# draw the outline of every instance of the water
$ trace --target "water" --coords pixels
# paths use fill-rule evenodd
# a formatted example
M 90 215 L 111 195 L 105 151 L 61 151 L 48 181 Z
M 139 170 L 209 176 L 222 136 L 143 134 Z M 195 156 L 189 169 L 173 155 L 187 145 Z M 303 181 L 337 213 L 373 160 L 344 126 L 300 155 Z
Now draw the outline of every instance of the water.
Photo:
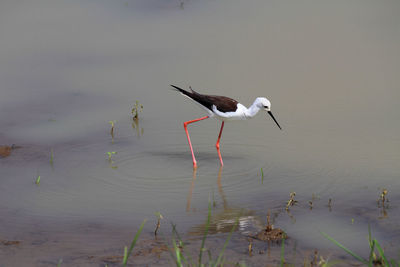
M 62 256 L 74 264 L 78 262 L 76 249 L 101 257 L 103 249 L 118 248 L 117 253 L 127 244 L 144 218 L 149 219 L 144 235 L 151 235 L 156 221 L 155 212 L 161 212 L 165 218 L 164 232 L 169 233 L 169 221 L 176 223 L 181 233 L 200 233 L 207 214 L 208 198 L 214 200 L 215 233 L 224 232 L 239 215 L 242 223 L 232 244 L 246 248 L 241 237 L 263 226 L 268 209 L 274 214 L 274 224 L 285 230 L 299 249 L 317 248 L 323 251 L 336 248 L 319 233 L 324 231 L 363 256 L 368 254 L 368 223 L 390 257 L 398 257 L 400 231 L 398 206 L 399 194 L 400 124 L 398 118 L 400 43 L 399 3 L 367 1 L 321 3 L 314 1 L 297 2 L 233 1 L 93 1 L 83 1 L 38 1 L 21 4 L 7 1 L 0 3 L 0 36 L 0 143 L 4 145 L 19 144 L 9 157 L 0 159 L 0 239 L 22 240 L 21 253 L 34 249 L 34 256 L 23 264 L 45 264 L 47 258 L 52 264 Z M 190 85 L 198 92 L 231 96 L 248 107 L 258 95 L 271 99 L 273 113 L 284 130 L 279 130 L 267 114 L 261 114 L 249 121 L 227 123 L 222 136 L 221 151 L 225 166 L 220 170 L 215 146 L 220 124 L 210 119 L 188 126 L 199 167 L 194 174 L 182 122 L 203 116 L 203 111 L 169 88 L 169 83 L 186 88 Z M 130 112 L 137 99 L 144 106 L 138 125 L 132 121 Z M 376 202 L 383 188 L 388 189 L 389 209 L 378 207 Z M 22 262 L 4 248 L 0 253 L 6 264 Z M 286 213 L 284 208 L 292 191 L 299 203 Z M 239 249 L 228 252 L 230 256 L 252 261 Z M 114 142 L 110 139 L 110 121 L 116 120 Z M 44 253 L 54 240 L 59 240 L 52 253 Z M 109 163 L 105 152 L 117 152 Z M 49 163 L 51 149 L 54 153 L 54 166 Z M 33 183 L 39 174 L 42 180 L 38 187 Z M 37 247 L 25 244 L 36 244 L 36 234 L 41 241 Z M 313 200 L 313 210 L 307 203 Z

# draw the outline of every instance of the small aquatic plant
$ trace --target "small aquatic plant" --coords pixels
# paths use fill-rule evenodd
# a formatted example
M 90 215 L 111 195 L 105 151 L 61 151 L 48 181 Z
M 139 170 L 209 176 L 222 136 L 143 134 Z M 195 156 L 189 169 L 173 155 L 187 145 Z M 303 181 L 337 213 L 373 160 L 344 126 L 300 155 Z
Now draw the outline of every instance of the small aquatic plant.
M 112 159 L 112 155 L 114 155 L 118 153 L 114 151 L 113 152 L 109 152 L 105 153 L 108 155 L 108 160 L 110 163 L 113 162 Z
M 138 120 L 139 118 L 139 113 L 143 111 L 143 105 L 138 103 L 140 102 L 137 99 L 131 111 L 132 115 L 134 120 Z
M 288 208 L 296 204 L 299 201 L 294 200 L 294 198 L 296 194 L 295 192 L 291 192 L 290 194 L 290 198 L 287 203 L 286 208 L 285 208 L 287 212 L 290 209 Z
M 382 207 L 385 207 L 385 202 L 388 202 L 388 200 L 386 196 L 388 194 L 388 190 L 384 188 L 383 188 L 379 198 L 377 201 L 378 205 L 378 208 L 381 204 Z
M 112 142 L 114 142 L 114 133 L 115 125 L 116 121 L 115 120 L 113 121 L 109 121 L 109 123 L 111 126 L 111 128 L 110 133 L 112 138 Z
M 39 185 L 40 183 L 41 176 L 39 175 L 38 175 L 35 182 L 36 185 Z

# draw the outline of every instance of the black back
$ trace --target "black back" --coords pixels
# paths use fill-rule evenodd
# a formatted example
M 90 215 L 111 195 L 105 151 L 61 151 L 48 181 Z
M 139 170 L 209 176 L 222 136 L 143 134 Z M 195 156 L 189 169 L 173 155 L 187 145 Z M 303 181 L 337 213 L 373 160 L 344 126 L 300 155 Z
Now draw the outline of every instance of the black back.
M 218 110 L 222 112 L 234 112 L 236 111 L 238 102 L 235 100 L 228 97 L 222 96 L 209 95 L 205 95 L 198 93 L 191 88 L 190 87 L 191 92 L 182 89 L 176 86 L 172 85 L 171 86 L 173 87 L 178 91 L 183 94 L 205 107 L 211 111 L 212 111 L 212 106 L 215 105 L 217 109 Z

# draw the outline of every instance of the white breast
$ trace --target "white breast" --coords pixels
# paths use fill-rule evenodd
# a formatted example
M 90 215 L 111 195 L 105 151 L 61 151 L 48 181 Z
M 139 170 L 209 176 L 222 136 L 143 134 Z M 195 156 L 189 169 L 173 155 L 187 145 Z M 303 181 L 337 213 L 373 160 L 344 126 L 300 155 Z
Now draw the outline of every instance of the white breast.
M 246 115 L 247 108 L 241 104 L 239 103 L 238 102 L 236 111 L 232 112 L 222 112 L 217 109 L 215 105 L 212 106 L 212 109 L 218 119 L 225 121 L 232 120 L 243 120 L 247 119 Z

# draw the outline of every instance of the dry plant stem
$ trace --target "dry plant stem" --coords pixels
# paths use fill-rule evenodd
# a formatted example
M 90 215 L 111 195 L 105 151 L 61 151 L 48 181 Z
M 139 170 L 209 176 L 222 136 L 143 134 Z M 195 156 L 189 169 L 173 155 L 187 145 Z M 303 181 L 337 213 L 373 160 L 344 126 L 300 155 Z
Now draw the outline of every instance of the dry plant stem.
M 268 211 L 267 214 L 267 220 L 266 231 L 270 231 L 274 228 L 273 227 L 270 222 L 270 211 Z
M 290 194 L 290 198 L 288 202 L 287 203 L 286 207 L 286 211 L 288 211 L 290 206 L 292 206 L 297 203 L 296 199 L 295 201 L 294 198 L 296 194 L 295 192 L 291 192 Z

